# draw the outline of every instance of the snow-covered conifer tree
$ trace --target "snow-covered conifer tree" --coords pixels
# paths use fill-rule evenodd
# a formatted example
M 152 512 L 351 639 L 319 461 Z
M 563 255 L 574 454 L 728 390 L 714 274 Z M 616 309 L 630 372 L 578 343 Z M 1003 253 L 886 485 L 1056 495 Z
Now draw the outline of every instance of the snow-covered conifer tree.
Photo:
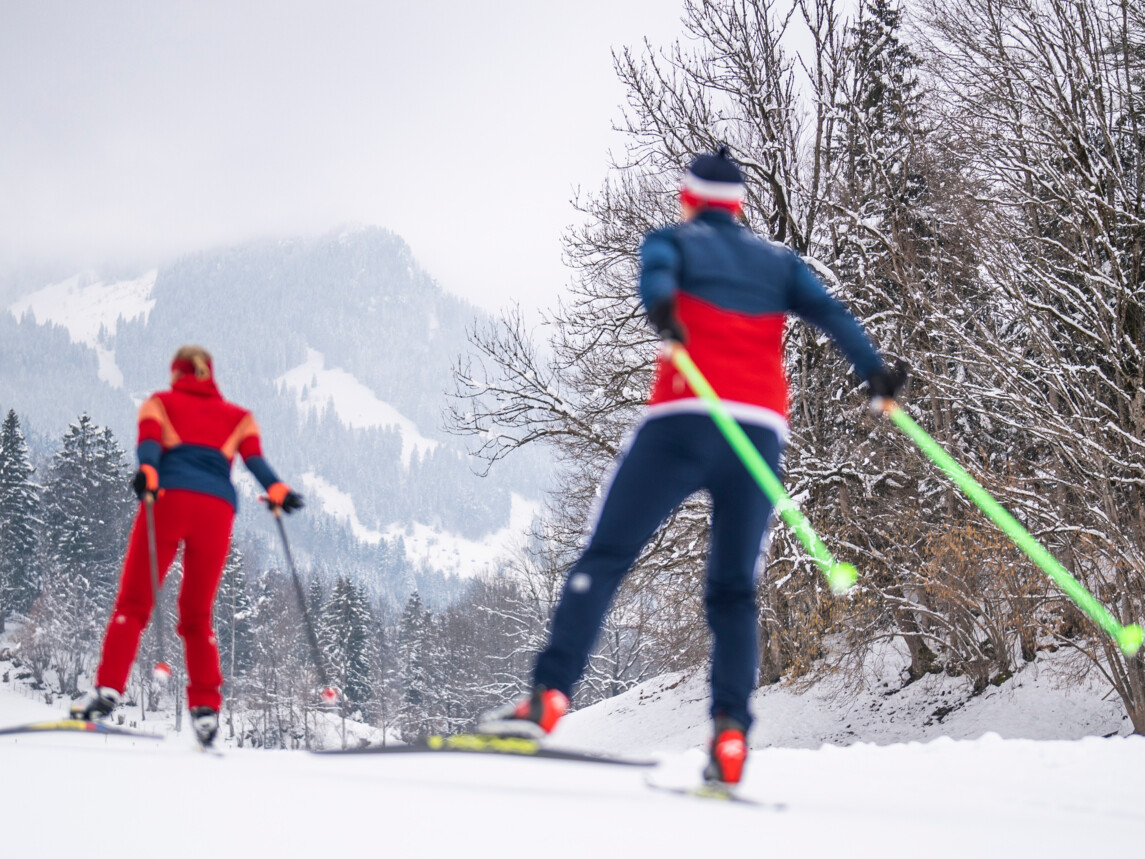
M 372 669 L 375 663 L 374 649 L 376 642 L 373 632 L 374 621 L 370 608 L 361 591 L 346 576 L 339 576 L 318 618 L 317 634 L 330 676 L 330 682 L 342 690 L 344 714 L 357 712 L 364 717 L 373 695 Z
M 43 572 L 42 591 L 31 613 L 37 624 L 48 622 L 60 691 L 67 694 L 77 692 L 79 679 L 95 656 L 114 593 L 134 501 L 123 454 L 110 430 L 98 428 L 85 413 L 63 436 L 61 450 L 54 456 L 44 488 L 40 560 Z
M 35 566 L 39 495 L 37 486 L 31 481 L 35 470 L 30 463 L 28 450 L 15 410 L 9 410 L 0 429 L 0 631 L 4 630 L 4 620 L 11 611 L 26 612 L 39 591 Z

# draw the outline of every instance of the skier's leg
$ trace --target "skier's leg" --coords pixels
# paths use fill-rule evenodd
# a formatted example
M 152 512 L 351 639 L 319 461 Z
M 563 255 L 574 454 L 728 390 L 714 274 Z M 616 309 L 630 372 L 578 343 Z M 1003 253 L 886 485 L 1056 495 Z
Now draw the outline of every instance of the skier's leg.
M 218 712 L 222 703 L 221 687 L 223 683 L 216 636 L 212 626 L 213 605 L 224 569 L 229 548 L 234 511 L 228 503 L 212 496 L 199 495 L 194 498 L 195 524 L 185 538 L 183 582 L 179 597 L 179 622 L 177 631 L 184 641 L 188 679 L 187 692 L 189 709 L 207 707 Z
M 110 687 L 122 693 L 125 689 L 130 670 L 136 656 L 140 640 L 154 606 L 146 525 L 142 505 L 136 516 L 130 535 L 115 603 L 106 632 L 95 682 L 96 687 Z M 164 579 L 177 551 L 181 524 L 177 508 L 165 496 L 155 501 L 156 545 L 160 582 Z
M 705 599 L 707 618 L 713 634 L 711 681 L 712 687 L 712 714 L 729 717 L 748 729 L 752 720 L 747 703 L 755 686 L 758 657 L 758 611 L 755 598 L 755 573 L 772 508 L 770 502 L 746 469 L 728 448 L 727 456 L 709 486 L 713 499 L 711 547 Z M 779 474 L 780 441 L 772 430 L 748 425 L 745 430 L 772 470 Z
M 641 427 L 616 472 L 607 491 L 590 544 L 569 571 L 553 618 L 549 644 L 538 658 L 534 671 L 534 685 L 555 689 L 571 697 L 572 686 L 580 679 L 615 591 L 647 541 L 671 511 L 702 485 L 704 464 L 701 457 L 695 454 L 692 438 L 696 422 L 708 420 L 700 415 L 676 415 L 649 420 Z

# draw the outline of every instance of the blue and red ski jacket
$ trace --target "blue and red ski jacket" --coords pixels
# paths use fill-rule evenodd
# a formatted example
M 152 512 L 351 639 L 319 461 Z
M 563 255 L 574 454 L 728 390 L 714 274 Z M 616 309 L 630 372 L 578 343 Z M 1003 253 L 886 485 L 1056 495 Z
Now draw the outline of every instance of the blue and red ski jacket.
M 783 339 L 787 316 L 792 313 L 829 333 L 865 380 L 884 365 L 861 326 L 839 301 L 830 295 L 809 268 L 791 249 L 766 239 L 740 224 L 730 212 L 706 208 L 692 220 L 648 233 L 641 248 L 640 294 L 646 310 L 674 297 L 678 316 L 687 331 L 689 354 L 737 419 L 773 427 L 785 439 L 788 429 L 789 392 L 783 361 Z M 661 356 L 648 402 L 650 415 L 705 410 L 671 362 Z
M 237 496 L 230 479 L 231 464 L 236 453 L 241 455 L 247 467 L 266 490 L 280 481 L 263 457 L 258 425 L 250 412 L 223 399 L 212 378 L 198 379 L 191 373 L 176 378 L 169 390 L 154 394 L 140 407 L 137 455 L 140 464 L 157 468 L 160 488 L 189 490 L 219 497 L 237 509 Z

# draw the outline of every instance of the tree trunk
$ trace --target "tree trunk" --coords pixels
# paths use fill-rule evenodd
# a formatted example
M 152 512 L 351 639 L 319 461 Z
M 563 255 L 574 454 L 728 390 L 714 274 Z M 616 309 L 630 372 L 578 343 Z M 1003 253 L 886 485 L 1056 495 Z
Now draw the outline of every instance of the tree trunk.
M 760 656 L 759 677 L 761 685 L 770 685 L 780 681 L 785 667 L 782 656 L 780 632 L 778 621 L 778 593 L 774 586 L 765 584 L 760 626 Z

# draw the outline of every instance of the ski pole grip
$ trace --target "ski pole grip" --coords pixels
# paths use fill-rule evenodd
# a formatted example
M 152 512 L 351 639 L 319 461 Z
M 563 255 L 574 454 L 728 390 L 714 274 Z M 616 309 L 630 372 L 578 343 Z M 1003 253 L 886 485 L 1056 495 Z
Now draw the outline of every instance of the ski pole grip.
M 887 397 L 877 396 L 870 399 L 868 407 L 873 415 L 880 416 L 889 416 L 892 411 L 898 407 L 896 402 L 893 398 Z

